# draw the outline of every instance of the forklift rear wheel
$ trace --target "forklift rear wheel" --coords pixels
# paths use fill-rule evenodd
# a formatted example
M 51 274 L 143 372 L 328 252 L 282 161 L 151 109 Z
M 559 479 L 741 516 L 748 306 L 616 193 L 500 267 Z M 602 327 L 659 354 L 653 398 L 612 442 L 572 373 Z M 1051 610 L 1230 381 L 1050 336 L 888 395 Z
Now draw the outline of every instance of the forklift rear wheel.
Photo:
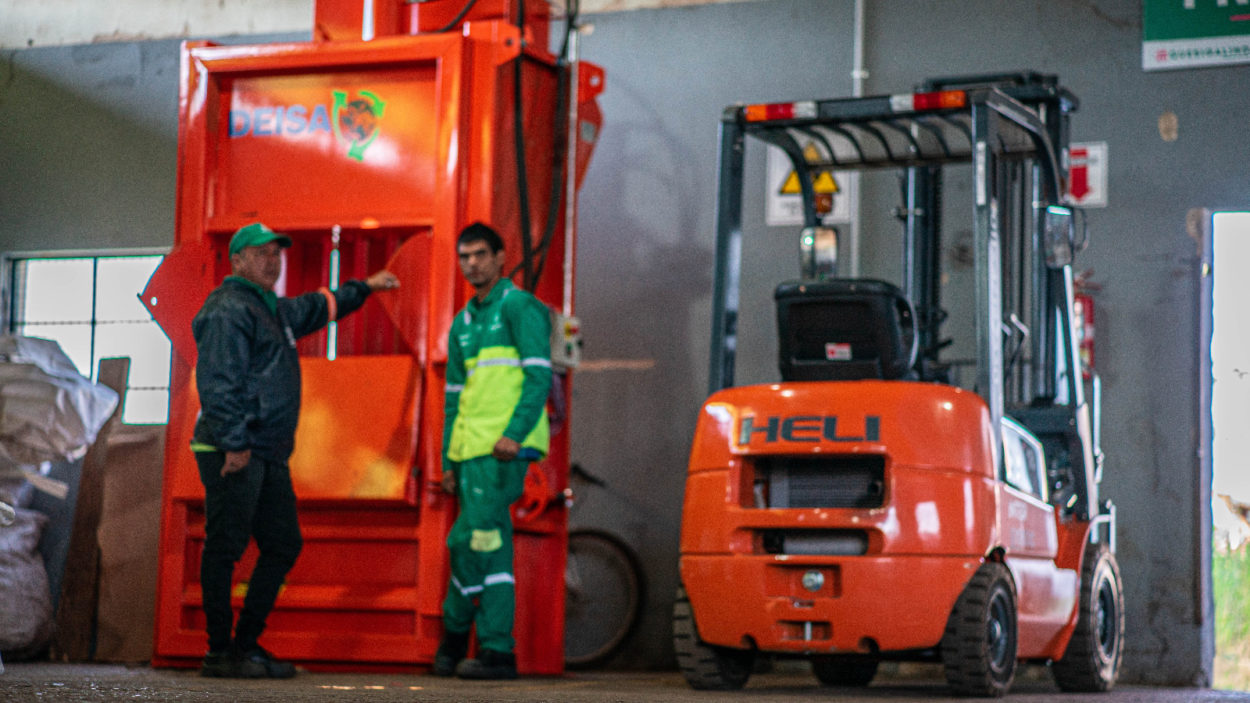
M 679 585 L 674 605 L 673 616 L 674 646 L 679 666 L 688 683 L 696 690 L 736 690 L 744 687 L 752 672 L 755 655 L 754 650 L 741 650 L 710 645 L 700 639 L 690 603 L 684 587 Z
M 1123 652 L 1124 619 L 1122 585 L 1117 561 L 1105 543 L 1092 543 L 1087 545 L 1083 559 L 1079 608 L 1077 624 L 1063 657 L 1052 664 L 1052 673 L 1057 684 L 1062 690 L 1070 692 L 1101 692 L 1110 690 L 1117 680 Z
M 606 661 L 635 629 L 641 614 L 641 606 L 644 596 L 644 584 L 636 555 L 630 547 L 615 536 L 603 531 L 590 529 L 577 529 L 569 532 L 565 576 L 565 664 L 570 668 L 587 668 Z
M 976 572 L 960 596 L 949 617 L 940 649 L 948 683 L 957 694 L 971 696 L 1002 697 L 1012 685 L 1017 663 L 1017 614 L 1015 590 L 1008 571 L 1001 563 L 987 561 Z
M 871 683 L 877 671 L 879 662 L 874 659 L 834 655 L 823 655 L 811 657 L 812 671 L 822 685 L 838 687 L 863 687 Z

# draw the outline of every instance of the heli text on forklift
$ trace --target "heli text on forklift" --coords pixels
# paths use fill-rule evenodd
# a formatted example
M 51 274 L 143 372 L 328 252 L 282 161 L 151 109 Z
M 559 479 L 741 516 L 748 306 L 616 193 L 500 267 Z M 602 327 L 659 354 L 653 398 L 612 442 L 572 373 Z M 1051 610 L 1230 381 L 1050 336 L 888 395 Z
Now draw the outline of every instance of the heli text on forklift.
M 1078 101 L 1050 75 L 1022 73 L 929 80 L 910 94 L 729 107 L 721 123 L 710 395 L 700 411 L 688 467 L 673 625 L 678 664 L 694 688 L 731 689 L 745 685 L 757 653 L 807 657 L 824 685 L 867 686 L 882 660 L 941 661 L 950 687 L 961 696 L 1002 696 L 1010 689 L 1019 662 L 1047 663 L 1064 691 L 1106 691 L 1116 683 L 1123 651 L 1124 611 L 1115 547 L 1115 506 L 1098 496 L 1102 459 L 1098 438 L 1098 380 L 1083 380 L 1074 329 L 1072 257 L 1086 241 L 1063 199 L 1069 119 Z M 744 151 L 747 136 L 784 150 L 798 176 L 803 203 L 802 278 L 776 286 L 780 383 L 734 386 L 743 230 Z M 901 287 L 876 279 L 835 277 L 837 231 L 823 225 L 812 181 L 823 170 L 885 169 L 901 170 L 903 238 Z M 958 301 L 955 310 L 975 312 L 972 359 L 946 358 L 942 216 L 944 167 L 971 167 L 973 301 Z

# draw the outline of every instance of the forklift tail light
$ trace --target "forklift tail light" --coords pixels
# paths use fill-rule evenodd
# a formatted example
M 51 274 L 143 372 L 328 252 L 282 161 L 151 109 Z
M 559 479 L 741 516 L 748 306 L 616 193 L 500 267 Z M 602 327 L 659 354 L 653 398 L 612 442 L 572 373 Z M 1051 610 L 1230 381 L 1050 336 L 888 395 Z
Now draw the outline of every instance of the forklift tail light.
M 759 104 L 749 105 L 744 108 L 745 119 L 750 122 L 797 119 L 808 119 L 817 117 L 816 103 L 812 101 L 799 101 L 801 102 L 785 103 Z
M 893 95 L 890 99 L 892 111 L 898 112 L 927 111 L 944 109 L 963 108 L 967 106 L 967 93 L 959 89 L 933 92 Z

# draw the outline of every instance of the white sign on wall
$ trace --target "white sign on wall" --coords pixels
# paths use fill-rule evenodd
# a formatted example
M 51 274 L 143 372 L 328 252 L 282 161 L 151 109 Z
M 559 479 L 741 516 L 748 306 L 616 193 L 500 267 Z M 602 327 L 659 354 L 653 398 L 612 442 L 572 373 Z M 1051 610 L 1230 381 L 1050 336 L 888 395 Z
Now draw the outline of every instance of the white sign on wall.
M 1245 0 L 1142 0 L 1142 65 L 1144 70 L 1161 70 L 1250 63 L 1250 2 Z
M 769 145 L 767 149 L 767 160 L 765 186 L 766 197 L 765 220 L 768 226 L 800 225 L 804 223 L 801 196 L 797 175 L 785 153 L 779 148 Z M 826 211 L 822 218 L 822 224 L 851 223 L 854 219 L 854 197 L 858 184 L 858 173 L 828 169 L 813 174 L 813 185 L 819 206 L 824 205 Z M 811 161 L 819 160 L 820 154 L 814 145 L 810 143 L 804 145 L 804 153 Z
M 1069 173 L 1068 186 L 1065 200 L 1068 204 L 1079 207 L 1106 207 L 1108 203 L 1107 198 L 1107 158 L 1108 148 L 1106 142 L 1070 143 L 1068 152 L 1069 162 Z

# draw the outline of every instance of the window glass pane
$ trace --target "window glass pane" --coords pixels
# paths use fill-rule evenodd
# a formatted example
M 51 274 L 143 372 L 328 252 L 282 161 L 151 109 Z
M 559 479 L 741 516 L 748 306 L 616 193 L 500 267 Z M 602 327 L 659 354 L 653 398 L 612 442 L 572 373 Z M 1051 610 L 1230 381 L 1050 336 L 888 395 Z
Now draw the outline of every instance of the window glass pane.
M 126 405 L 123 411 L 123 422 L 134 424 L 162 423 L 166 422 L 170 359 L 171 353 L 168 339 L 151 318 L 138 297 L 162 258 L 158 256 L 110 257 L 99 259 L 97 267 L 96 302 L 96 331 L 95 350 L 96 358 L 127 357 L 131 358 Z
M 1023 448 L 1027 467 L 1030 493 L 1044 500 L 1046 499 L 1046 486 L 1044 478 L 1044 468 L 1042 458 L 1038 449 L 1032 445 L 1026 443 Z
M 18 321 L 43 322 L 68 322 L 89 323 L 91 319 L 92 295 L 92 259 L 37 259 L 23 262 L 24 266 L 25 289 L 20 297 L 22 304 L 17 312 Z
M 130 389 L 127 394 L 122 420 L 125 424 L 163 424 L 167 422 L 168 399 L 168 392 L 163 390 L 152 390 Z
M 133 424 L 165 423 L 167 419 L 169 373 L 171 355 L 169 341 L 139 301 L 138 296 L 163 256 L 127 256 L 121 257 L 32 259 L 15 262 L 15 280 L 13 333 L 55 340 L 82 374 L 93 378 L 100 358 L 130 356 L 131 362 L 126 405 L 122 421 Z
M 1011 485 L 1021 490 L 1028 490 L 1025 461 L 1023 457 L 1019 438 L 1004 425 L 1003 434 L 1004 479 Z
M 169 381 L 170 345 L 167 338 L 154 323 L 119 322 L 115 323 L 99 323 L 96 333 L 96 359 L 112 357 L 131 357 L 128 386 L 167 386 Z
M 134 321 L 149 321 L 150 315 L 140 302 L 139 296 L 162 257 L 158 256 L 108 257 L 99 259 L 97 267 L 96 302 L 96 320 L 101 323 L 121 320 Z
M 58 343 L 63 351 L 74 364 L 80 374 L 87 378 L 91 378 L 93 372 L 91 354 L 91 329 L 89 324 L 69 326 L 65 325 L 29 324 L 16 327 L 14 332 L 19 335 L 49 339 Z

